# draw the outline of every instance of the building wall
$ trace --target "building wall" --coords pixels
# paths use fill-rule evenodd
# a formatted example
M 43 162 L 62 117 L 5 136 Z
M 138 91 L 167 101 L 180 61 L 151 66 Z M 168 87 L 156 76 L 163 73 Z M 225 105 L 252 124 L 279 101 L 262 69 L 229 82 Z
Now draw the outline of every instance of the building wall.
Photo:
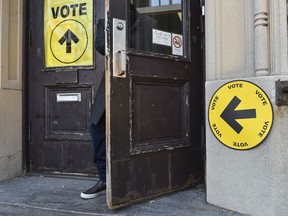
M 251 0 L 234 0 L 230 1 L 220 0 L 221 1 L 205 0 L 205 20 L 206 28 L 205 32 L 206 38 L 206 57 L 207 61 L 206 68 L 206 80 L 209 81 L 229 79 L 244 77 L 251 77 L 254 73 L 253 48 L 253 32 L 248 30 L 253 29 L 253 5 Z
M 16 177 L 22 174 L 22 80 L 21 76 L 22 72 L 22 28 L 22 0 L 0 0 L 0 121 L 0 181 Z
M 275 80 L 288 80 L 287 55 L 287 32 L 286 9 L 286 0 L 205 0 L 206 9 L 205 13 L 206 21 L 206 78 L 206 116 L 208 116 L 208 108 L 211 98 L 218 88 L 229 81 L 237 79 L 246 80 L 254 83 L 263 89 L 270 99 L 274 112 L 274 123 L 269 135 L 258 147 L 244 151 L 239 151 L 226 147 L 217 140 L 211 131 L 208 117 L 206 121 L 206 153 L 207 163 L 206 167 L 207 191 L 207 201 L 212 204 L 250 215 L 287 215 L 288 211 L 288 144 L 288 106 L 276 106 L 275 91 Z

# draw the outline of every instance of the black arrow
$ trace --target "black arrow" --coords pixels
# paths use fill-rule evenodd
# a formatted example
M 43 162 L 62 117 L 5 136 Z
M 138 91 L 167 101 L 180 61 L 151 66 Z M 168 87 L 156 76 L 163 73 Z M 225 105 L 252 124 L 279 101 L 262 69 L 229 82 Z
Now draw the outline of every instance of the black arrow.
M 241 100 L 237 97 L 235 96 L 224 110 L 221 115 L 221 118 L 232 128 L 239 134 L 242 131 L 243 127 L 235 120 L 237 119 L 241 119 L 256 118 L 256 109 L 239 110 L 235 110 L 238 105 L 240 104 Z
M 66 53 L 71 53 L 72 41 L 72 39 L 74 43 L 78 43 L 79 39 L 69 28 L 66 32 L 58 42 L 62 45 L 66 40 Z

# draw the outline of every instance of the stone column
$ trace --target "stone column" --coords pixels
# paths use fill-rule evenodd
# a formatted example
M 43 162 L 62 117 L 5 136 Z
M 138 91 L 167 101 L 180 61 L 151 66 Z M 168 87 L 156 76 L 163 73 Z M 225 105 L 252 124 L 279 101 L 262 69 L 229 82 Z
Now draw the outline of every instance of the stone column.
M 268 1 L 270 0 L 254 0 L 254 36 L 255 58 L 255 76 L 268 76 L 270 73 L 269 68 L 270 64 L 269 55 L 270 48 L 269 39 L 269 26 Z

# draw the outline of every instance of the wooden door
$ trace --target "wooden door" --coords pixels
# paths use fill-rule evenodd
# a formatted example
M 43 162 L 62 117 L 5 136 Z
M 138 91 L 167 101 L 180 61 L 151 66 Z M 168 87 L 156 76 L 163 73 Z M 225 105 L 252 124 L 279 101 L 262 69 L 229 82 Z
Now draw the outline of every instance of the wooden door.
M 30 171 L 95 174 L 96 170 L 93 163 L 92 146 L 89 131 L 89 121 L 90 109 L 104 73 L 104 57 L 94 51 L 94 30 L 98 19 L 104 16 L 104 2 L 89 0 L 85 1 L 81 0 L 62 1 L 58 0 L 31 0 L 27 2 L 29 15 L 29 42 L 27 46 L 29 51 L 28 82 L 29 96 L 28 100 L 29 108 L 29 151 Z
M 145 0 L 111 0 L 106 2 L 107 52 L 106 84 L 107 102 L 107 140 L 108 174 L 107 201 L 110 208 L 114 208 L 151 197 L 192 186 L 203 180 L 203 148 L 204 108 L 203 104 L 204 76 L 202 64 L 203 52 L 201 48 L 201 10 L 200 1 L 180 0 L 155 1 Z

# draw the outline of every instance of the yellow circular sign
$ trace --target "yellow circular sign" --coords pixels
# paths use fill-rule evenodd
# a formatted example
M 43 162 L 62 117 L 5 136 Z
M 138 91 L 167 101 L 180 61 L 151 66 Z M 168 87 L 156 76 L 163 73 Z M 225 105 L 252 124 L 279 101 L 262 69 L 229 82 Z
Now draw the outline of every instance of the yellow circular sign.
M 212 98 L 209 105 L 208 116 L 210 128 L 217 139 L 226 146 L 238 150 L 247 150 L 255 147 L 261 143 L 267 136 L 271 129 L 273 122 L 273 111 L 271 103 L 265 92 L 260 87 L 250 82 L 241 80 L 237 80 L 225 84 L 218 89 Z
M 83 24 L 76 20 L 72 19 L 68 19 L 61 22 L 55 27 L 51 33 L 50 44 L 50 48 L 53 55 L 58 61 L 65 64 L 69 64 L 73 63 L 77 61 L 82 57 L 85 52 L 87 48 L 88 42 L 88 35 L 86 30 Z

